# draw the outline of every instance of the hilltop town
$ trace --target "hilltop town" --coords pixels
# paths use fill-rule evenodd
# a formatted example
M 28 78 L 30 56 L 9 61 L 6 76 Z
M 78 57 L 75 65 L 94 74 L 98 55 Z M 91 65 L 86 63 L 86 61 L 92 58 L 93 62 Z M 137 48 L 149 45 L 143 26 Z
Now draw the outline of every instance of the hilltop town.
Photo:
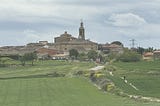
M 160 106 L 160 29 L 159 31 L 160 25 L 160 0 L 0 0 L 0 55 L 0 106 Z
M 69 54 L 69 50 L 74 49 L 75 49 L 80 53 L 86 53 L 91 50 L 98 51 L 98 50 L 102 51 L 106 53 L 112 52 L 119 53 L 123 53 L 123 48 L 124 50 L 123 44 L 117 41 L 115 41 L 119 43 L 112 42 L 111 44 L 105 43 L 107 44 L 99 44 L 95 42 L 91 41 L 87 39 L 85 39 L 85 29 L 83 23 L 82 21 L 80 24 L 79 31 L 79 35 L 76 39 L 76 37 L 74 37 L 66 31 L 62 34 L 59 36 L 54 38 L 54 43 L 50 43 L 47 41 L 40 41 L 37 43 L 31 43 L 27 44 L 24 46 L 8 46 L 0 47 L 0 54 L 1 56 L 16 55 L 23 55 L 26 53 L 37 53 L 38 58 L 40 59 L 44 58 L 49 57 L 52 59 L 61 59 L 68 58 Z
M 0 56 L 4 57 L 9 56 L 13 56 L 17 55 L 22 56 L 27 53 L 36 53 L 38 59 L 68 59 L 69 57 L 69 51 L 73 49 L 77 50 L 79 54 L 80 53 L 84 53 L 87 54 L 90 50 L 98 52 L 96 53 L 101 53 L 109 55 L 110 54 L 123 54 L 125 50 L 129 50 L 128 48 L 124 47 L 124 46 L 121 42 L 117 41 L 113 41 L 112 43 L 100 44 L 97 43 L 92 41 L 85 38 L 85 30 L 83 22 L 81 22 L 80 25 L 79 29 L 79 33 L 78 37 L 75 37 L 70 34 L 66 31 L 62 34 L 59 36 L 54 38 L 54 43 L 50 43 L 47 41 L 40 41 L 37 43 L 29 43 L 23 46 L 6 46 L 0 47 Z M 140 59 L 141 58 L 144 60 L 150 60 L 159 59 L 160 57 L 160 51 L 158 50 L 153 50 L 153 48 L 148 47 L 150 48 L 145 49 L 141 47 L 137 47 L 139 48 L 131 48 L 130 50 L 134 51 L 141 55 Z

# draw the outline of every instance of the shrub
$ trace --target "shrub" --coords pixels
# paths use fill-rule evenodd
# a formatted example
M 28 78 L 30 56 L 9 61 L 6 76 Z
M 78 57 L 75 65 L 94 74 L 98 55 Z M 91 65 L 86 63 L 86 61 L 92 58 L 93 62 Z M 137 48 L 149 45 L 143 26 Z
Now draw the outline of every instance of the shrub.
M 109 83 L 107 86 L 107 91 L 110 91 L 114 89 L 115 87 L 116 86 L 112 83 Z
M 87 55 L 90 60 L 94 60 L 95 61 L 98 56 L 98 53 L 96 51 L 92 50 L 90 50 Z
M 69 51 L 69 56 L 73 59 L 77 59 L 77 58 L 79 54 L 79 53 L 76 49 L 72 49 L 70 50 Z
M 141 55 L 133 51 L 126 51 L 116 59 L 119 61 L 126 62 L 136 62 L 141 60 Z
M 84 74 L 84 71 L 76 71 L 74 74 L 74 75 L 79 76 Z

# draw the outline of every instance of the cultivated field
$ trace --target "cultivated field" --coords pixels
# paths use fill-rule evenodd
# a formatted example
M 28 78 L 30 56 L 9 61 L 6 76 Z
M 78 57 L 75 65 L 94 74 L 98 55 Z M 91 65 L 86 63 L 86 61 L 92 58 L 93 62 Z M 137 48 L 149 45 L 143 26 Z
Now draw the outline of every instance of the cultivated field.
M 18 63 L 14 66 L 7 67 L 1 68 L 0 69 L 0 78 L 4 78 L 21 77 L 35 75 L 40 75 L 51 74 L 56 72 L 60 74 L 64 74 L 66 75 L 72 73 L 76 71 L 79 71 L 88 69 L 92 67 L 94 67 L 95 64 L 94 63 L 82 62 L 76 62 L 60 61 L 37 61 L 34 66 L 29 65 L 23 66 L 16 66 L 16 65 L 20 64 Z
M 115 74 L 114 78 L 112 78 L 117 85 L 118 86 L 126 92 L 132 94 L 136 95 L 140 95 L 152 97 L 160 98 L 160 92 L 159 94 L 160 84 L 160 61 L 155 61 L 145 62 L 146 61 L 142 62 L 126 63 L 118 62 L 120 63 L 114 63 L 115 66 L 117 66 L 117 71 L 113 74 Z M 122 76 L 126 76 L 126 79 L 131 83 L 136 86 L 138 90 L 135 90 L 130 86 L 124 83 L 124 81 L 120 80 L 120 77 L 124 77 Z
M 86 71 L 92 67 L 96 66 L 95 65 L 94 63 L 82 62 L 76 62 L 56 61 L 43 61 L 39 62 L 36 62 L 34 67 L 28 66 L 23 67 L 21 66 L 13 66 L 4 68 L 0 68 L 0 106 L 159 106 L 160 104 L 160 103 L 152 102 L 148 102 L 136 101 L 128 98 L 115 95 L 110 93 L 106 93 L 102 91 L 97 89 L 88 79 L 81 77 L 73 77 L 72 74 L 76 71 L 82 71 L 86 70 Z M 125 74 L 128 72 L 123 70 L 121 71 L 116 70 L 114 78 L 113 76 L 112 78 L 115 82 L 121 89 L 125 90 L 130 93 L 134 93 L 136 91 L 133 89 L 127 88 L 125 84 L 120 84 L 124 82 L 119 81 L 119 86 L 118 84 L 118 80 L 116 80 L 120 75 Z M 127 79 L 131 81 L 131 79 L 136 78 L 138 78 L 137 79 L 132 81 L 140 90 L 142 85 L 143 84 L 140 84 L 136 83 L 136 81 L 147 80 L 137 76 L 129 77 L 129 72 L 127 75 Z M 65 77 L 54 77 L 49 74 L 55 73 L 55 72 L 59 74 L 65 74 Z M 158 89 L 157 91 L 157 95 L 154 93 L 153 96 L 160 97 L 158 95 Z M 124 63 L 117 63 L 116 66 L 120 67 L 120 65 Z M 143 92 L 147 95 L 152 96 L 152 95 L 149 95 L 152 93 L 149 93 Z M 149 84 L 147 83 L 143 83 L 147 85 L 143 85 L 143 86 L 147 86 Z M 153 92 L 156 91 L 152 90 L 150 90 Z M 120 68 L 124 69 L 123 67 Z M 145 91 L 145 89 L 142 90 Z
M 105 105 L 112 106 L 159 106 L 159 104 L 157 103 L 148 103 L 138 102 L 124 98 L 100 91 L 90 83 L 87 80 L 79 78 L 33 78 L 29 79 L 15 79 L 1 80 L 0 83 L 1 88 L 0 89 L 0 106 L 107 106 Z

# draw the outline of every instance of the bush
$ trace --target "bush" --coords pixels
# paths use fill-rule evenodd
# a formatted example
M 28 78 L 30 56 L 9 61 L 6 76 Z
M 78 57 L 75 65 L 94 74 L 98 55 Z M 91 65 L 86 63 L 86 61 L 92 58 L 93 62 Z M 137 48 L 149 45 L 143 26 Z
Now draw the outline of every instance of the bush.
M 107 86 L 107 91 L 110 91 L 114 89 L 115 87 L 116 86 L 112 83 L 109 83 Z
M 84 74 L 84 71 L 76 71 L 74 74 L 74 75 L 79 76 Z
M 32 63 L 32 67 L 33 65 L 33 63 L 36 58 L 37 60 L 37 54 L 35 53 L 26 53 L 22 56 L 19 56 L 19 60 L 20 60 L 23 66 L 25 66 L 25 62 L 27 61 L 31 61 Z
M 78 58 L 78 60 L 82 61 L 86 61 L 88 58 L 86 54 L 84 53 L 79 53 Z
M 96 51 L 92 50 L 90 50 L 87 55 L 89 59 L 95 61 L 98 56 L 98 53 Z
M 126 62 L 136 62 L 141 60 L 141 55 L 133 51 L 126 51 L 116 59 L 119 61 Z
M 69 56 L 73 59 L 77 59 L 77 58 L 79 54 L 79 53 L 76 49 L 72 49 L 70 50 L 69 51 Z
M 7 61 L 11 61 L 13 59 L 6 57 L 0 57 L 0 67 L 4 67 L 8 64 L 6 64 Z

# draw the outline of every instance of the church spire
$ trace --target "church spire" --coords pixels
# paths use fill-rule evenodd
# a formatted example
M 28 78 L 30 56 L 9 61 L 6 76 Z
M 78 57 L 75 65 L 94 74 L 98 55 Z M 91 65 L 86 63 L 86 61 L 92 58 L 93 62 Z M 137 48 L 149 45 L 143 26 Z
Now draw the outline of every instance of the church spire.
M 83 21 L 81 20 L 79 31 L 79 37 L 77 38 L 85 40 L 85 30 L 83 25 Z
M 83 27 L 83 20 L 81 20 L 80 27 Z

